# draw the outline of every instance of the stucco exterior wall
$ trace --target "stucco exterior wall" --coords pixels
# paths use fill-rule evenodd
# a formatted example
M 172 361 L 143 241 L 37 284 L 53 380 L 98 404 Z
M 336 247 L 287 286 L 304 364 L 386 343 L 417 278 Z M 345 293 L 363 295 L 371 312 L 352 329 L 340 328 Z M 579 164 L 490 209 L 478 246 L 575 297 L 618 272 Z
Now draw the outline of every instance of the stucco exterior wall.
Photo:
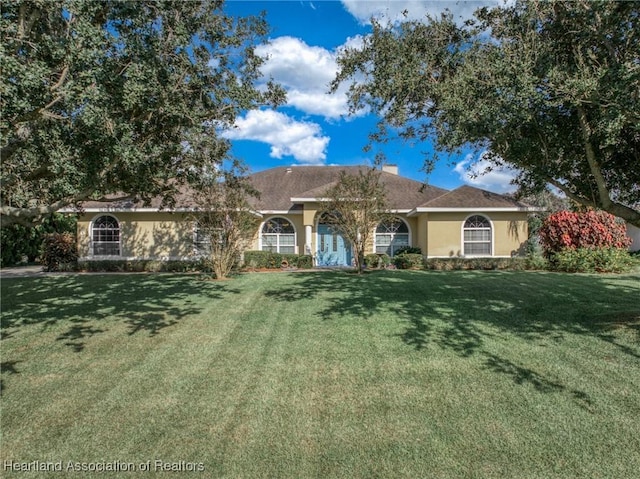
M 471 214 L 466 212 L 432 213 L 428 213 L 426 244 L 424 249 L 429 257 L 450 257 L 463 255 L 463 235 L 462 230 L 464 222 Z M 524 253 L 524 247 L 528 237 L 527 214 L 519 212 L 490 212 L 484 213 L 480 211 L 472 214 L 480 214 L 488 218 L 492 224 L 492 237 L 493 241 L 492 256 L 507 257 Z
M 120 222 L 121 236 L 121 258 L 145 259 L 149 258 L 172 259 L 184 259 L 193 257 L 194 224 L 186 213 L 151 212 L 116 212 L 118 213 L 86 213 L 78 219 L 78 250 L 81 258 L 91 258 L 91 227 L 94 220 L 104 214 L 113 216 Z M 430 257 L 442 257 L 459 256 L 463 255 L 462 232 L 463 223 L 471 214 L 463 212 L 437 213 L 430 212 L 408 217 L 403 214 L 397 215 L 408 223 L 410 231 L 411 245 L 419 247 Z M 493 255 L 506 257 L 522 253 L 527 237 L 527 214 L 519 212 L 495 212 L 483 213 L 481 211 L 473 214 L 482 214 L 492 221 Z M 311 225 L 311 252 L 317 252 L 317 204 L 307 204 L 302 213 L 288 214 L 265 214 L 249 245 L 249 249 L 260 250 L 260 232 L 265 220 L 275 217 L 282 217 L 292 222 L 296 232 L 296 245 L 298 254 L 305 254 L 306 227 Z M 371 239 L 367 245 L 367 254 L 375 251 L 374 239 L 376 232 L 372 232 Z
M 150 259 L 148 258 L 179 259 L 193 257 L 193 243 L 194 225 L 187 215 L 182 213 L 154 212 L 115 212 L 113 213 L 86 213 L 79 218 L 77 229 L 79 254 L 81 258 L 92 257 L 91 246 L 91 228 L 94 220 L 101 216 L 107 214 L 117 219 L 120 226 L 121 258 Z

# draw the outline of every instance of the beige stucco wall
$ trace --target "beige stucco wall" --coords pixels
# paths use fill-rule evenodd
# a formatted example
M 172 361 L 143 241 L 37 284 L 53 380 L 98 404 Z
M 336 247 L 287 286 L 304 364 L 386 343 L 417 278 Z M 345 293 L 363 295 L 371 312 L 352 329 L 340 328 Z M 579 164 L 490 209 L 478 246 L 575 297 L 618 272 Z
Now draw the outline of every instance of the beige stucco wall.
M 463 212 L 439 213 L 422 213 L 428 216 L 426 223 L 426 244 L 423 249 L 429 257 L 440 257 L 461 256 L 463 252 L 462 227 L 465 221 L 471 214 Z M 527 214 L 523 212 L 485 212 L 479 211 L 472 214 L 480 214 L 488 218 L 492 224 L 493 251 L 492 255 L 507 257 L 523 253 L 528 234 L 527 223 Z
M 121 232 L 121 258 L 153 258 L 176 259 L 193 257 L 193 221 L 185 213 L 151 212 L 122 212 L 120 213 L 86 213 L 78 219 L 78 245 L 80 257 L 90 257 L 90 229 L 93 220 L 104 214 L 110 214 L 120 222 Z M 410 225 L 411 245 L 420 247 L 429 257 L 445 257 L 462 255 L 462 225 L 470 213 L 424 213 L 410 217 L 403 214 L 398 215 Z M 484 213 L 480 211 L 473 214 L 482 214 L 491 220 L 493 227 L 493 256 L 511 256 L 522 252 L 527 236 L 527 214 L 518 212 L 500 213 Z M 296 231 L 296 243 L 298 254 L 305 253 L 305 226 L 312 226 L 312 252 L 317 251 L 317 204 L 306 204 L 303 213 L 287 214 L 265 214 L 251 242 L 249 249 L 260 249 L 260 229 L 266 220 L 275 217 L 283 217 L 292 222 Z M 367 248 L 367 254 L 374 251 L 373 233 Z
M 178 259 L 191 257 L 193 253 L 193 243 L 194 225 L 187 215 L 182 213 L 154 212 L 117 212 L 115 213 L 87 213 L 79 217 L 77 229 L 78 235 L 78 246 L 80 257 L 91 257 L 90 231 L 93 220 L 105 214 L 115 217 L 120 222 L 121 250 L 121 257 L 143 259 L 152 258 Z

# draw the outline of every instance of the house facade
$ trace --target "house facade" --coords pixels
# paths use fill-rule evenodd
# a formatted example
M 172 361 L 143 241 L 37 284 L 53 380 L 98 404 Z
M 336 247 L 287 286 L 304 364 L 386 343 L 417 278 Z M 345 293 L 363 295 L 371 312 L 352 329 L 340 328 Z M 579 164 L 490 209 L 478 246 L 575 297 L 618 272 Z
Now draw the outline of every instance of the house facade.
M 419 247 L 426 257 L 509 257 L 522 254 L 528 237 L 527 214 L 535 209 L 502 195 L 467 186 L 450 191 L 424 184 L 398 175 L 397 168 L 390 165 L 383 167 L 380 179 L 385 186 L 393 218 L 377 226 L 366 253 L 385 253 L 393 257 L 399 248 L 406 246 Z M 342 171 L 356 175 L 360 167 L 324 166 L 275 167 L 252 175 L 250 179 L 260 196 L 252 201 L 252 206 L 260 222 L 248 249 L 312 255 L 317 266 L 339 266 L 352 264 L 353 255 L 349 243 L 329 225 L 324 223 L 319 204 L 324 192 L 337 181 Z M 86 203 L 78 222 L 78 242 L 80 257 L 84 259 L 194 259 L 198 254 L 199 237 L 193 217 L 193 203 L 186 197 L 177 199 L 176 208 L 170 211 L 160 209 L 158 205 L 143 207 L 130 202 L 104 203 Z

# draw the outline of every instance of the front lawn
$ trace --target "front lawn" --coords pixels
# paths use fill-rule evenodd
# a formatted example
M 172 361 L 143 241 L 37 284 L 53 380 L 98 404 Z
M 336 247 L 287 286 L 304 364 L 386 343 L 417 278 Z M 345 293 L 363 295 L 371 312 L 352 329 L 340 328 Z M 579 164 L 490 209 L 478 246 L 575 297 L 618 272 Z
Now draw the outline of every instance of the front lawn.
M 360 276 L 339 272 L 244 274 L 230 281 L 204 281 L 193 275 L 84 275 L 2 280 L 2 455 L 0 463 L 2 477 L 74 477 L 71 473 L 32 471 L 36 467 L 77 468 L 76 477 L 156 477 L 158 467 L 179 470 L 178 477 L 282 478 L 332 477 L 517 478 L 609 478 L 638 477 L 640 461 L 640 275 L 608 276 L 521 272 L 439 272 L 377 271 Z M 31 472 L 8 471 L 7 463 L 32 468 Z M 89 472 L 92 468 L 121 468 L 119 473 Z

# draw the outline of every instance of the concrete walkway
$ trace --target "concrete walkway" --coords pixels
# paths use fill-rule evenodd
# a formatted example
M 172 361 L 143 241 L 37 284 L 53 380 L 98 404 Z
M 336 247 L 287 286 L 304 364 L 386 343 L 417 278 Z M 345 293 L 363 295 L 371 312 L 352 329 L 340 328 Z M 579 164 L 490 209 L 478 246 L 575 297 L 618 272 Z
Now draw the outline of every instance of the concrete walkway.
M 42 271 L 42 266 L 38 265 L 33 266 L 27 266 L 9 267 L 0 269 L 0 278 L 3 279 L 14 278 L 31 277 L 44 276 L 48 274 Z

